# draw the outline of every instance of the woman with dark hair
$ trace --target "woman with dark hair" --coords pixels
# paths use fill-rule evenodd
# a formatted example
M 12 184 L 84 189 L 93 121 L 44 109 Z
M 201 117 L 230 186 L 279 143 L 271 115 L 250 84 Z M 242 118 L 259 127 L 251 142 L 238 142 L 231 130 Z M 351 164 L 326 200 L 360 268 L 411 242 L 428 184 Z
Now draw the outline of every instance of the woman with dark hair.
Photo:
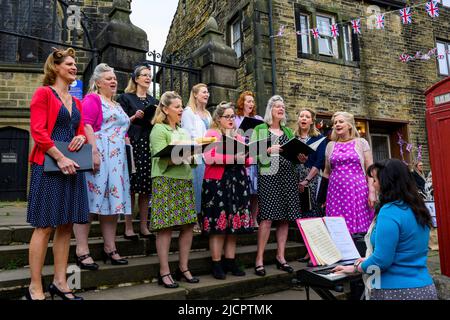
M 131 175 L 130 179 L 131 201 L 133 207 L 135 203 L 135 194 L 138 193 L 138 202 L 140 222 L 140 229 L 139 233 L 142 238 L 149 238 L 148 222 L 149 200 L 152 188 L 151 173 L 150 145 L 149 138 L 152 129 L 151 120 L 154 115 L 158 101 L 150 95 L 149 90 L 152 79 L 152 74 L 149 66 L 144 65 L 140 65 L 135 68 L 132 74 L 124 93 L 117 98 L 117 101 L 130 118 L 131 123 L 128 132 L 133 151 L 136 167 L 136 172 Z M 133 228 L 133 215 L 125 215 L 125 227 L 124 238 L 128 240 L 138 240 L 139 237 L 135 234 Z M 144 116 L 144 110 L 149 107 L 149 113 Z
M 379 276 L 375 278 L 375 284 L 365 283 L 371 288 L 370 299 L 375 300 L 432 300 L 437 299 L 436 289 L 427 268 L 427 259 L 429 235 L 431 224 L 431 216 L 418 192 L 416 185 L 410 174 L 406 165 L 397 159 L 389 159 L 373 164 L 368 168 L 367 173 L 373 180 L 373 185 L 379 196 L 379 202 L 376 208 L 376 214 L 375 221 L 369 231 L 370 241 L 366 242 L 369 251 L 366 258 L 358 259 L 353 266 L 338 266 L 332 271 L 340 273 L 350 273 L 357 272 L 366 273 L 379 272 Z

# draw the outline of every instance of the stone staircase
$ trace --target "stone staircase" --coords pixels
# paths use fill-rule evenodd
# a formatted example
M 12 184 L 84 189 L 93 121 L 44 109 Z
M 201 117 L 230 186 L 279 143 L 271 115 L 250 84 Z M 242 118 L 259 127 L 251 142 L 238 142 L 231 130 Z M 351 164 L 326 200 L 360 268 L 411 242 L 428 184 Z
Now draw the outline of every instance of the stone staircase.
M 275 264 L 276 249 L 275 230 L 272 230 L 265 254 L 267 276 L 263 277 L 255 276 L 253 270 L 256 253 L 256 233 L 238 237 L 237 259 L 248 275 L 241 277 L 236 277 L 228 274 L 226 280 L 216 280 L 210 274 L 210 257 L 207 238 L 196 234 L 193 240 L 189 266 L 192 273 L 200 278 L 200 284 L 191 284 L 181 281 L 178 289 L 168 289 L 158 286 L 156 277 L 159 270 L 159 264 L 156 252 L 154 236 L 149 239 L 141 239 L 135 242 L 126 240 L 121 236 L 117 236 L 117 248 L 121 255 L 128 258 L 129 264 L 125 266 L 112 266 L 101 261 L 101 254 L 103 243 L 98 222 L 93 222 L 89 239 L 91 255 L 101 267 L 96 271 L 80 270 L 81 290 L 76 291 L 86 299 L 95 300 L 188 299 L 231 299 L 244 298 L 286 290 L 291 287 L 294 275 L 276 269 Z M 28 243 L 34 228 L 26 226 L 0 227 L 0 299 L 20 299 L 29 284 L 30 278 L 28 263 Z M 289 232 L 289 237 L 286 249 L 286 260 L 297 270 L 306 265 L 294 261 L 306 253 L 297 228 L 292 227 Z M 43 282 L 47 285 L 53 280 L 52 243 L 50 243 L 43 271 Z M 169 259 L 171 270 L 174 271 L 178 265 L 178 233 L 174 232 Z M 75 266 L 75 241 L 72 240 L 69 257 L 69 267 Z M 124 222 L 119 222 L 117 235 L 123 234 Z M 135 221 L 135 230 L 137 230 L 139 221 Z

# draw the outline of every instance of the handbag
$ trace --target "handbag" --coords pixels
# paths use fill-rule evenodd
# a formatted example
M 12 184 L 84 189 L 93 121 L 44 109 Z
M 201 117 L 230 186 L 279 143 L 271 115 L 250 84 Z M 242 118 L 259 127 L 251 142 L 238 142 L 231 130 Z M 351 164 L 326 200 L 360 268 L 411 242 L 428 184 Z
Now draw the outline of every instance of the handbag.
M 89 144 L 85 144 L 77 151 L 70 152 L 68 148 L 71 142 L 53 141 L 58 150 L 66 157 L 76 162 L 79 166 L 79 168 L 75 168 L 77 172 L 93 171 L 92 152 L 92 146 Z M 44 172 L 51 173 L 56 173 L 61 171 L 57 164 L 56 160 L 47 154 L 45 154 L 44 167 Z

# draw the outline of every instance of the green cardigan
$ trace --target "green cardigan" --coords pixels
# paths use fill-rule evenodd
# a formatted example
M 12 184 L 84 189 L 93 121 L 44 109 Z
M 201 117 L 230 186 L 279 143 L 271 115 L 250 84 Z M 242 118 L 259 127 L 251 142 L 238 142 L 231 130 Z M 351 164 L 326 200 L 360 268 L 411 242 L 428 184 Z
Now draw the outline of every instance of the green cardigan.
M 264 123 L 255 127 L 251 137 L 251 141 L 255 141 L 262 140 L 267 138 L 269 134 L 269 128 L 268 124 Z M 256 157 L 260 174 L 268 173 L 270 170 L 271 163 L 269 155 L 260 155 Z M 281 126 L 281 129 L 286 136 L 290 139 L 294 137 L 294 132 L 290 128 L 285 126 Z
M 168 125 L 164 124 L 155 124 L 150 135 L 150 140 L 151 154 L 154 155 L 163 149 L 173 141 L 186 140 L 190 140 L 189 134 L 183 129 L 179 127 L 175 130 Z M 193 178 L 191 166 L 187 164 L 175 165 L 169 165 L 170 158 L 159 158 L 152 156 L 152 160 L 151 177 L 165 177 L 177 179 L 190 180 Z

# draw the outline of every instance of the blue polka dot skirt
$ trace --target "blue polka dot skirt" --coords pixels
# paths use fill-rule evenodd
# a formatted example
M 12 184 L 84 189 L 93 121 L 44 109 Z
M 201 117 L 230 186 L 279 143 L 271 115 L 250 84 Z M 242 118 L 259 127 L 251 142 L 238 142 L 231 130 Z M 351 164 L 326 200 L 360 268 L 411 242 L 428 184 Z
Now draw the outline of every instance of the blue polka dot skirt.
M 31 168 L 31 178 L 30 189 L 28 199 L 27 218 L 27 222 L 37 228 L 54 227 L 71 223 L 77 223 L 82 224 L 88 222 L 89 210 L 87 196 L 87 191 L 84 173 L 78 173 L 74 175 L 65 175 L 60 172 L 56 173 L 48 173 L 44 172 L 44 166 L 32 163 Z M 72 116 L 64 105 L 61 107 L 51 138 L 55 141 L 61 141 L 70 142 L 76 133 L 81 116 L 73 101 L 72 112 Z

